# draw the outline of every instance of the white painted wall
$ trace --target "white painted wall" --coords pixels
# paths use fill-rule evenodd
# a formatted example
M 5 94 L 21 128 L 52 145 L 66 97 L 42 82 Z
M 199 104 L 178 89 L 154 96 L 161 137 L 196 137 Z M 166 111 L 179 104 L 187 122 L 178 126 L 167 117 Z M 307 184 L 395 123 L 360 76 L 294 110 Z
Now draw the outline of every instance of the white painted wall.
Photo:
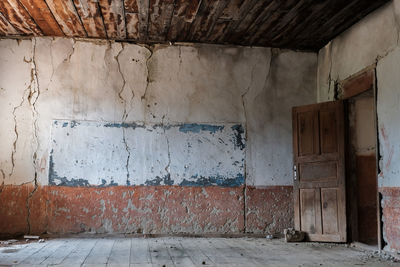
M 132 44 L 97 41 L 93 42 L 59 38 L 36 38 L 31 40 L 0 40 L 0 113 L 3 117 L 0 132 L 0 183 L 11 184 L 21 184 L 35 181 L 35 171 L 38 184 L 48 185 L 49 157 L 52 147 L 52 127 L 54 120 L 128 123 L 133 122 L 149 125 L 154 124 L 206 123 L 218 125 L 229 124 L 241 124 L 247 129 L 246 156 L 247 184 L 259 186 L 292 184 L 291 166 L 292 162 L 291 106 L 314 103 L 316 98 L 316 84 L 317 54 L 265 48 L 252 48 L 204 45 L 193 45 L 156 46 L 152 49 Z M 121 151 L 121 159 L 126 157 L 126 151 Z M 218 153 L 217 148 L 209 154 Z M 105 151 L 96 151 L 99 155 Z
M 373 64 L 377 63 L 377 108 L 380 152 L 381 156 L 380 165 L 381 173 L 378 181 L 380 187 L 400 187 L 399 175 L 400 171 L 400 140 L 399 136 L 400 126 L 399 108 L 400 104 L 400 57 L 399 40 L 400 18 L 400 0 L 394 0 L 371 14 L 332 41 L 325 47 L 319 51 L 318 60 L 318 101 L 321 102 L 333 100 L 334 94 L 334 82 L 345 79 L 352 75 Z

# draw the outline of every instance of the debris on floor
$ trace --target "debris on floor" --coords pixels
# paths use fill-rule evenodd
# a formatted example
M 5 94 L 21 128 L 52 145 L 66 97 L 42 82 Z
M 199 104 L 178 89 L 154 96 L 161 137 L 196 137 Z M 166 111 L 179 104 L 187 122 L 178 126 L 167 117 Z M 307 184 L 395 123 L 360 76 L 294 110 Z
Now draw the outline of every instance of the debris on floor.
M 18 240 L 14 239 L 9 239 L 11 240 L 4 241 L 0 241 L 0 245 L 7 245 L 12 244 L 18 242 Z
M 305 236 L 304 232 L 298 231 L 292 228 L 289 228 L 284 230 L 285 241 L 288 242 L 301 242 L 304 240 Z
M 40 237 L 39 236 L 29 235 L 24 235 L 24 239 L 40 239 Z
M 306 242 L 296 243 L 285 243 L 284 240 L 276 237 L 272 241 L 264 238 L 190 238 L 176 237 L 154 238 L 129 238 L 108 236 L 103 238 L 89 237 L 77 237 L 46 239 L 46 243 L 38 244 L 36 239 L 26 243 L 16 245 L 15 243 L 6 247 L 0 247 L 0 266 L 6 265 L 41 266 L 104 266 L 108 265 L 117 266 L 128 265 L 139 266 L 242 266 L 248 267 L 255 266 L 356 266 L 360 265 L 371 266 L 399 266 L 395 259 L 382 255 L 378 252 L 368 251 L 339 244 Z M 32 255 L 40 249 L 40 253 Z

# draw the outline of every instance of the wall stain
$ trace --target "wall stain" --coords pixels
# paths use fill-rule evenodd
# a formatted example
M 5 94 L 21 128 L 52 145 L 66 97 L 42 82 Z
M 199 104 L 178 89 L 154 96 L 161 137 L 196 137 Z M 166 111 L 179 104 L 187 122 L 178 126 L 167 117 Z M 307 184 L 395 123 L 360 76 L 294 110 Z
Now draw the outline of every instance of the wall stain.
M 241 150 L 245 149 L 245 144 L 243 136 L 244 132 L 243 126 L 239 124 L 231 127 L 232 131 L 233 129 L 235 133 L 234 139 L 235 143 L 235 146 L 240 148 Z
M 124 122 L 122 123 L 108 123 L 104 124 L 104 127 L 109 128 L 130 128 L 134 129 L 139 128 L 145 128 L 145 126 L 140 124 L 134 123 L 136 122 L 132 122 L 128 123 Z
M 54 167 L 53 154 L 52 156 L 53 151 L 53 149 L 50 153 L 49 164 L 49 185 L 66 186 L 76 187 L 77 186 L 89 186 L 89 182 L 87 180 L 83 179 L 67 179 L 67 177 L 60 177 L 55 170 Z M 59 181 L 59 183 L 56 182 Z
M 220 176 L 212 176 L 208 177 L 200 176 L 197 175 L 190 177 L 195 180 L 187 180 L 185 179 L 178 185 L 183 186 L 211 186 L 215 185 L 223 187 L 235 187 L 240 186 L 244 184 L 244 176 L 240 173 L 239 172 L 235 178 L 228 178 Z
M 171 179 L 170 174 L 167 174 L 162 178 L 158 176 L 156 176 L 156 178 L 151 180 L 147 180 L 145 181 L 145 185 L 157 186 L 160 185 L 172 185 L 174 184 L 174 180 Z
M 224 128 L 224 126 L 220 126 L 205 124 L 201 124 L 193 123 L 191 124 L 183 124 L 179 125 L 179 131 L 185 133 L 193 132 L 194 133 L 200 133 L 200 131 L 208 131 L 211 133 L 215 133 L 218 131 L 222 131 Z

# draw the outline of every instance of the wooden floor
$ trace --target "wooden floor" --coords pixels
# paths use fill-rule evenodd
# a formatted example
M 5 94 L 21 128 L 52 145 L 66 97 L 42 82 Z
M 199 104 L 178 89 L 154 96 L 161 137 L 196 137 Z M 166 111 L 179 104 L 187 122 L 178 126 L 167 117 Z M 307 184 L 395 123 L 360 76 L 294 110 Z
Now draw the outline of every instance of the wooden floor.
M 341 245 L 320 244 L 312 243 L 287 244 L 278 239 L 270 240 L 264 239 L 242 238 L 229 239 L 223 238 L 159 238 L 153 239 L 113 237 L 106 238 L 67 238 L 46 240 L 44 243 L 32 242 L 28 244 L 16 244 L 0 248 L 0 266 L 16 265 L 21 266 L 205 266 L 330 266 L 352 266 L 356 265 L 377 266 L 391 266 L 392 262 L 381 262 L 381 259 L 372 257 L 364 252 Z

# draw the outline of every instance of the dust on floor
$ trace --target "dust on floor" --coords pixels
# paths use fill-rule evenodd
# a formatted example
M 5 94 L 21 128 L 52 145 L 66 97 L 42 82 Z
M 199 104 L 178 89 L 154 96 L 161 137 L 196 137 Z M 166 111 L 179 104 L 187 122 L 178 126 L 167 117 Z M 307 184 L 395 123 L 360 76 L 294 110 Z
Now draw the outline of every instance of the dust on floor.
M 74 237 L 68 238 L 48 239 L 44 242 L 13 243 L 6 246 L 0 247 L 0 266 L 16 265 L 21 266 L 137 266 L 353 266 L 357 265 L 366 266 L 398 266 L 394 259 L 381 257 L 379 253 L 367 252 L 340 244 L 306 243 L 286 243 L 281 239 L 275 239 L 271 240 L 258 238 L 185 238 L 177 237 L 155 238 L 132 238 L 116 237 L 90 238 Z

